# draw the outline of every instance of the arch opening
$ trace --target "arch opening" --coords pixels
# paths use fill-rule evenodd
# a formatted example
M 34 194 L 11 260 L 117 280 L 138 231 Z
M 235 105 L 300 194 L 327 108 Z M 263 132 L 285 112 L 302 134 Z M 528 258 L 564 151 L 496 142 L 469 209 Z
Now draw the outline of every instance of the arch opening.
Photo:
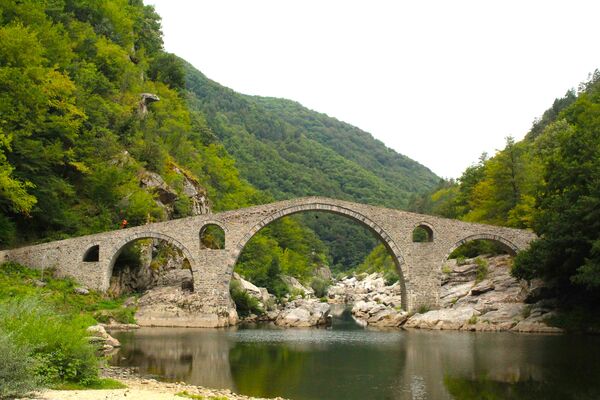
M 388 269 L 387 283 L 392 285 L 395 281 L 400 288 L 401 298 L 399 306 L 406 310 L 407 304 L 406 285 L 402 268 L 404 261 L 397 246 L 383 229 L 367 217 L 354 211 L 340 207 L 321 204 L 309 204 L 281 210 L 265 218 L 251 229 L 235 246 L 234 255 L 235 263 L 232 267 L 233 282 L 239 279 L 238 273 L 233 274 L 233 267 L 244 277 L 259 286 L 270 286 L 266 279 L 281 274 L 287 274 L 296 279 L 283 282 L 286 286 L 293 288 L 287 292 L 276 285 L 266 288 L 271 293 L 278 297 L 284 295 L 291 296 L 304 287 L 313 296 L 320 297 L 325 295 L 327 288 L 322 281 L 326 280 L 330 282 L 332 277 L 340 278 L 344 275 L 349 276 L 372 253 L 371 261 L 377 261 Z M 304 234 L 295 223 L 301 223 L 312 228 L 312 235 L 318 234 L 319 238 L 329 235 L 336 244 L 353 240 L 342 236 L 352 228 L 367 232 L 372 244 L 357 262 L 345 271 L 339 260 L 347 262 L 350 257 L 342 257 L 329 250 L 324 258 L 323 252 L 310 237 L 295 241 L 299 243 L 288 243 L 285 235 Z M 272 238 L 275 234 L 281 242 L 279 257 L 268 257 L 266 249 L 273 245 Z M 306 276 L 305 270 L 297 266 L 303 262 L 314 265 L 312 270 L 319 279 Z M 294 247 L 304 246 L 304 259 Z M 327 278 L 323 279 L 323 270 L 327 270 Z M 336 219 L 346 223 L 331 222 Z M 369 272 L 387 272 L 374 270 Z
M 119 246 L 110 263 L 110 274 L 107 293 L 116 297 L 131 294 L 142 294 L 156 288 L 167 288 L 174 291 L 179 290 L 192 293 L 194 289 L 194 281 L 191 260 L 191 256 L 187 250 L 177 242 L 158 235 L 149 234 L 127 239 Z
M 98 262 L 99 260 L 99 245 L 95 245 L 86 250 L 86 251 L 83 257 L 83 261 L 86 262 Z
M 416 243 L 425 243 L 434 241 L 434 234 L 433 229 L 429 226 L 424 224 L 420 224 L 415 227 L 412 233 L 412 241 Z
M 220 250 L 225 249 L 225 233 L 224 229 L 220 226 L 214 223 L 210 223 L 203 226 L 200 230 L 199 235 L 200 245 L 200 249 L 207 249 Z

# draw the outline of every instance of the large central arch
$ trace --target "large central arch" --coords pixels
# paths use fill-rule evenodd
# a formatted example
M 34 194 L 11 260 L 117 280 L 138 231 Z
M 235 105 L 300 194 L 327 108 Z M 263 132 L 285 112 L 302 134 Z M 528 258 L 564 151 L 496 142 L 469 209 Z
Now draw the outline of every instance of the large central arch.
M 305 204 L 291 206 L 282 209 L 267 216 L 250 228 L 248 232 L 238 241 L 232 253 L 233 261 L 229 267 L 228 274 L 231 277 L 235 265 L 243 249 L 252 237 L 265 226 L 283 217 L 304 212 L 317 211 L 326 212 L 345 216 L 359 223 L 367 228 L 378 237 L 385 246 L 392 257 L 396 266 L 399 277 L 399 281 L 401 288 L 401 295 L 402 309 L 408 310 L 407 275 L 405 268 L 404 258 L 398 246 L 393 240 L 387 232 L 371 219 L 360 213 L 345 207 L 337 205 L 318 202 Z

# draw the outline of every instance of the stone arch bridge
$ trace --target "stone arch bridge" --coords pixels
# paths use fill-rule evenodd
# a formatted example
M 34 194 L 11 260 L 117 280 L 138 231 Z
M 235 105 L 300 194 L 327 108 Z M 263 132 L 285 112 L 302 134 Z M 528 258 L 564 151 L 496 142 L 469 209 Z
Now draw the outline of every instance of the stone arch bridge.
M 141 238 L 158 238 L 180 248 L 190 263 L 194 280 L 194 292 L 205 298 L 213 304 L 230 307 L 229 285 L 235 263 L 240 253 L 250 238 L 262 228 L 273 221 L 285 216 L 306 211 L 320 211 L 338 214 L 348 217 L 367 227 L 380 238 L 392 255 L 397 266 L 401 281 L 403 309 L 413 311 L 423 305 L 435 308 L 439 302 L 441 268 L 450 253 L 461 244 L 474 239 L 489 239 L 500 243 L 513 254 L 525 248 L 536 236 L 530 231 L 465 222 L 322 197 L 307 197 L 218 213 L 202 215 L 25 247 L 0 252 L 0 261 L 14 261 L 35 268 L 54 268 L 59 275 L 70 276 L 87 287 L 103 291 L 108 289 L 113 266 L 119 254 L 128 243 Z M 208 225 L 218 225 L 225 233 L 225 247 L 219 250 L 203 248 L 200 241 L 200 232 Z M 412 234 L 415 227 L 421 227 L 429 234 L 428 242 L 413 242 Z

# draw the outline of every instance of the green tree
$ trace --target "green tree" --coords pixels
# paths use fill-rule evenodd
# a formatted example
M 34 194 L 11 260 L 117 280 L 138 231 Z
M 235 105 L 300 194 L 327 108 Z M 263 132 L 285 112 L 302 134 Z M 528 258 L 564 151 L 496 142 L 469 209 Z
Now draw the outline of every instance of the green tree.
M 557 125 L 547 127 L 552 130 L 554 146 L 544 154 L 544 184 L 541 191 L 534 219 L 534 228 L 540 239 L 531 244 L 530 249 L 519 254 L 515 264 L 515 275 L 525 278 L 541 277 L 567 295 L 584 292 L 591 296 L 598 296 L 600 285 L 600 179 L 600 89 L 600 80 L 596 77 L 575 102 L 561 113 L 568 124 L 561 123 L 562 130 L 557 130 Z

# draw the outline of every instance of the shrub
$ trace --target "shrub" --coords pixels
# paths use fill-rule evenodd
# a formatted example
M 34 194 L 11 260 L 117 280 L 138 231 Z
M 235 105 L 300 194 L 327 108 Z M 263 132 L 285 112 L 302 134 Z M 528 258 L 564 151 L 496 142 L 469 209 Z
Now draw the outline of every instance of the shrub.
M 361 281 L 365 279 L 368 275 L 367 273 L 358 273 L 360 274 L 356 274 L 355 277 L 358 280 L 356 281 Z
M 444 264 L 442 268 L 442 272 L 445 274 L 449 274 L 452 273 L 453 270 L 452 269 L 448 264 Z
M 331 283 L 331 281 L 318 277 L 314 277 L 311 282 L 311 287 L 314 291 L 316 297 L 321 298 L 326 296 L 327 294 L 328 289 Z
M 476 278 L 476 282 L 478 283 L 484 280 L 487 276 L 489 271 L 488 267 L 488 263 L 487 260 L 478 257 L 474 260 L 477 265 Z
M 478 319 L 479 318 L 475 315 L 474 315 L 472 316 L 471 316 L 467 322 L 469 325 L 473 325 L 477 323 Z
M 109 323 L 113 320 L 119 323 L 128 324 L 132 324 L 136 323 L 135 316 L 136 309 L 129 307 L 118 307 L 118 308 L 107 310 L 101 310 L 94 313 L 94 318 L 97 322 L 104 323 Z
M 9 334 L 0 330 L 0 398 L 4 398 L 23 397 L 40 386 L 40 382 L 34 374 L 35 360 L 29 354 L 28 350 L 22 346 L 17 345 L 12 339 Z
M 240 316 L 247 316 L 253 313 L 257 315 L 261 315 L 265 312 L 259 307 L 259 303 L 257 299 L 249 295 L 241 286 L 240 282 L 232 280 L 230 287 L 230 293 L 235 304 L 238 312 Z
M 395 270 L 391 271 L 385 271 L 383 277 L 387 286 L 390 286 L 399 281 L 399 277 L 397 272 Z
M 420 314 L 423 314 L 428 312 L 432 308 L 428 305 L 420 305 L 417 312 Z
M 49 308 L 43 305 L 40 300 L 32 298 L 13 300 L 0 304 L 0 329 L 10 333 L 16 345 L 29 349 L 29 355 L 36 360 L 33 370 L 33 374 L 41 379 L 44 384 L 53 385 L 66 382 L 79 383 L 83 385 L 88 385 L 98 381 L 98 363 L 93 346 L 89 344 L 86 337 L 85 328 L 89 320 L 85 318 L 75 317 L 71 318 L 59 315 Z

